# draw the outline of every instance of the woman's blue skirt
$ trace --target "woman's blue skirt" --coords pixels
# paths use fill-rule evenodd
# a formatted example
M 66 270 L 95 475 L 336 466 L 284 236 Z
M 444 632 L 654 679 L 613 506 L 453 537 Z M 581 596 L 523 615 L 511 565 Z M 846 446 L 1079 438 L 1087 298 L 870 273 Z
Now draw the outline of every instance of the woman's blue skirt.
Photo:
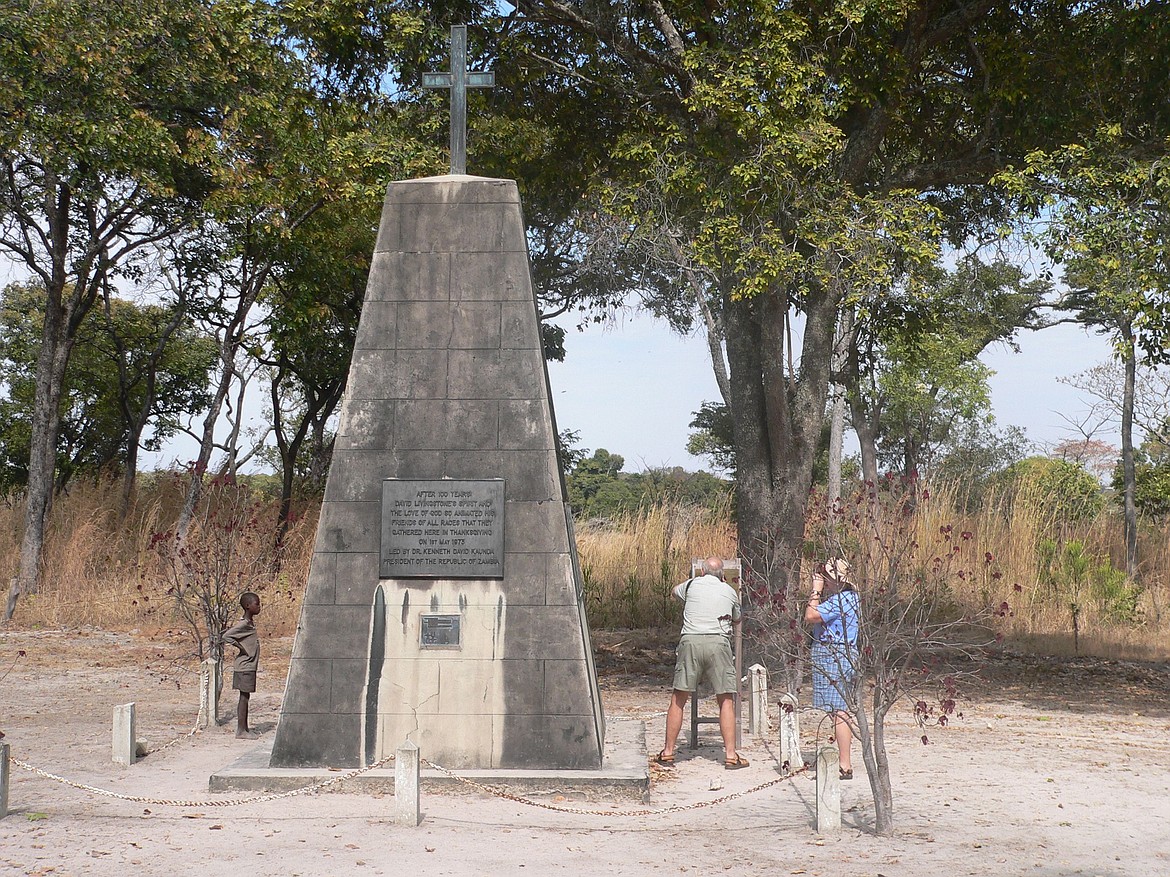
M 827 644 L 818 642 L 813 644 L 811 652 L 813 676 L 813 707 L 830 712 L 851 710 L 849 702 L 852 696 L 855 672 L 859 655 L 857 648 L 836 644 Z

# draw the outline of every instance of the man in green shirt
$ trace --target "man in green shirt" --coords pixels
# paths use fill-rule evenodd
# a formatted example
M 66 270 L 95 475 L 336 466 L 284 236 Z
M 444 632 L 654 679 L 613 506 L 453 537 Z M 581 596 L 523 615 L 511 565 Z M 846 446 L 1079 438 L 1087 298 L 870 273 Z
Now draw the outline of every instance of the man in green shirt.
M 747 767 L 749 763 L 735 749 L 735 694 L 738 688 L 730 640 L 733 625 L 740 623 L 740 599 L 735 589 L 725 583 L 723 561 L 716 556 L 704 560 L 704 574 L 674 587 L 672 594 L 684 602 L 684 616 L 677 656 L 672 696 L 667 714 L 665 746 L 655 758 L 658 763 L 667 766 L 674 765 L 677 738 L 682 726 L 685 707 L 692 692 L 696 691 L 705 678 L 715 692 L 719 708 L 719 726 L 725 749 L 725 768 L 732 769 Z

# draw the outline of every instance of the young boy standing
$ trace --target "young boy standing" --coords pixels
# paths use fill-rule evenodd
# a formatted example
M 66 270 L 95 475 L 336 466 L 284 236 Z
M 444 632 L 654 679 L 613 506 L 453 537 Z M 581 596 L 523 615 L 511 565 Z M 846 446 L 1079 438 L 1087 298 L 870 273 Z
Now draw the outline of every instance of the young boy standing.
M 235 646 L 239 651 L 233 666 L 233 688 L 239 691 L 238 715 L 236 738 L 252 738 L 258 735 L 249 730 L 248 719 L 250 694 L 255 692 L 260 648 L 259 639 L 253 619 L 260 613 L 261 605 L 259 596 L 251 591 L 241 594 L 240 603 L 244 613 L 243 619 L 224 633 L 222 639 L 224 644 Z

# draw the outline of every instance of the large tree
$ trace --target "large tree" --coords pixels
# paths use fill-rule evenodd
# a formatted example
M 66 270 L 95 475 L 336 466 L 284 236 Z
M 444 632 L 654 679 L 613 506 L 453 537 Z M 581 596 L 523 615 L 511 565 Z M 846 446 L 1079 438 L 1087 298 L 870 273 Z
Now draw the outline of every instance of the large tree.
M 562 88 L 599 94 L 589 138 L 614 137 L 595 176 L 604 178 L 615 215 L 626 217 L 629 234 L 654 238 L 680 268 L 674 288 L 692 294 L 687 280 L 698 276 L 703 304 L 717 319 L 736 443 L 738 516 L 742 554 L 752 561 L 769 552 L 784 560 L 766 563 L 773 590 L 789 591 L 804 530 L 804 511 L 825 405 L 837 316 L 844 297 L 886 287 L 902 266 L 932 259 L 938 233 L 959 240 L 1003 206 L 985 184 L 1005 160 L 1034 146 L 1060 142 L 1099 118 L 1104 108 L 1092 96 L 1106 90 L 1122 105 L 1142 98 L 1145 79 L 1165 58 L 1167 47 L 1147 35 L 1162 13 L 1158 4 L 1124 2 L 1019 4 L 997 0 L 929 0 L 891 3 L 741 2 L 722 7 L 656 2 L 640 5 L 526 0 L 518 44 L 531 32 L 564 34 L 564 51 L 556 53 L 543 41 L 531 62 Z M 603 115 L 616 107 L 620 126 Z
M 965 424 L 988 419 L 991 400 L 987 382 L 991 372 L 977 357 L 992 343 L 1008 343 L 1021 328 L 1038 329 L 1044 324 L 1039 314 L 1049 287 L 1043 280 L 1027 280 L 1024 270 L 1001 259 L 986 264 L 974 255 L 961 258 L 952 271 L 938 270 L 914 285 L 904 284 L 854 306 L 866 314 L 848 333 L 849 352 L 843 380 L 848 389 L 853 426 L 860 440 L 865 481 L 876 483 L 878 458 L 907 479 L 927 474 L 945 442 Z
M 1054 259 L 1064 263 L 1064 279 L 1068 287 L 1061 305 L 1079 322 L 1109 337 L 1124 374 L 1119 399 L 1124 532 L 1127 575 L 1138 574 L 1136 480 L 1133 431 L 1138 367 L 1162 365 L 1170 361 L 1170 171 L 1167 167 L 1170 138 L 1151 144 L 1148 120 L 1129 129 L 1119 123 L 1109 124 L 1062 148 L 1030 153 L 1019 169 L 1003 173 L 1003 180 L 1023 193 L 1028 204 L 1044 221 L 1036 237 Z M 1162 34 L 1170 38 L 1170 26 L 1162 22 Z
M 213 350 L 183 317 L 180 309 L 110 297 L 86 315 L 78 328 L 63 387 L 56 458 L 56 485 L 59 490 L 75 476 L 122 473 L 124 485 L 133 483 L 139 447 L 155 450 L 176 431 L 188 413 L 205 405 L 206 386 Z M 5 396 L 0 401 L 0 489 L 27 485 L 30 436 L 44 303 L 44 289 L 12 283 L 0 293 L 0 364 L 5 375 Z
M 19 594 L 37 590 L 46 517 L 50 506 L 64 375 L 80 324 L 97 300 L 104 284 L 116 282 L 119 273 L 190 222 L 209 185 L 208 170 L 231 144 L 231 131 L 222 126 L 239 94 L 255 87 L 258 74 L 251 33 L 234 30 L 234 3 L 212 4 L 195 0 L 49 0 L 3 5 L 0 14 L 0 252 L 15 259 L 44 290 L 44 311 L 30 439 L 26 515 L 19 568 L 5 614 L 10 618 Z
M 273 363 L 278 398 L 299 361 L 304 380 L 296 394 L 309 401 L 303 425 L 323 439 L 323 428 L 344 387 L 346 369 L 335 342 L 312 362 L 312 345 L 322 340 L 315 329 L 353 323 L 351 292 L 368 267 L 364 255 L 354 266 L 355 250 L 372 242 L 386 180 L 438 169 L 438 151 L 419 142 L 411 129 L 426 130 L 408 105 L 400 106 L 381 93 L 386 52 L 419 27 L 417 16 L 373 2 L 342 2 L 322 8 L 300 4 L 272 4 L 257 1 L 239 3 L 240 26 L 265 41 L 265 90 L 239 95 L 235 103 L 233 164 L 222 166 L 200 222 L 199 256 L 187 265 L 202 272 L 207 291 L 201 319 L 218 341 L 219 355 L 207 415 L 194 431 L 199 445 L 176 529 L 179 549 L 188 535 L 216 449 L 223 452 L 216 469 L 232 475 L 256 449 L 242 450 L 240 411 L 245 385 L 259 375 L 261 364 Z M 273 409 L 282 445 L 288 438 L 283 399 Z M 225 410 L 230 421 L 226 439 L 219 432 Z M 286 445 L 281 451 L 288 461 L 295 457 Z

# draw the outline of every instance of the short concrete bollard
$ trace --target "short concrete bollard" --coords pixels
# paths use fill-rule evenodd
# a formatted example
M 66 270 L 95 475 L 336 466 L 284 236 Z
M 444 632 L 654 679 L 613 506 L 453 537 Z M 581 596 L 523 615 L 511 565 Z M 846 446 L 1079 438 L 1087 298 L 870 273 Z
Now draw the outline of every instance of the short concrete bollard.
M 835 747 L 825 747 L 818 750 L 816 770 L 816 806 L 817 832 L 824 834 L 838 831 L 841 826 L 841 812 L 839 762 L 839 753 Z
M 112 749 L 112 759 L 114 763 L 128 766 L 134 764 L 137 758 L 136 750 L 135 703 L 115 706 L 113 714 Z
M 10 744 L 0 744 L 0 819 L 4 818 L 8 812 L 8 803 L 10 779 Z
M 797 770 L 803 766 L 803 755 L 800 748 L 798 702 L 797 697 L 791 693 L 785 693 L 779 700 L 779 738 L 781 763 L 788 763 L 790 770 Z
M 202 662 L 200 673 L 200 701 L 197 725 L 201 730 L 218 724 L 218 714 L 220 663 L 216 658 L 208 658 Z
M 396 823 L 417 826 L 421 821 L 420 798 L 420 759 L 419 746 L 408 740 L 396 750 L 395 764 L 394 809 Z
M 753 664 L 749 669 L 750 694 L 749 701 L 749 733 L 759 736 L 767 734 L 768 726 L 768 680 L 766 668 L 759 664 Z

